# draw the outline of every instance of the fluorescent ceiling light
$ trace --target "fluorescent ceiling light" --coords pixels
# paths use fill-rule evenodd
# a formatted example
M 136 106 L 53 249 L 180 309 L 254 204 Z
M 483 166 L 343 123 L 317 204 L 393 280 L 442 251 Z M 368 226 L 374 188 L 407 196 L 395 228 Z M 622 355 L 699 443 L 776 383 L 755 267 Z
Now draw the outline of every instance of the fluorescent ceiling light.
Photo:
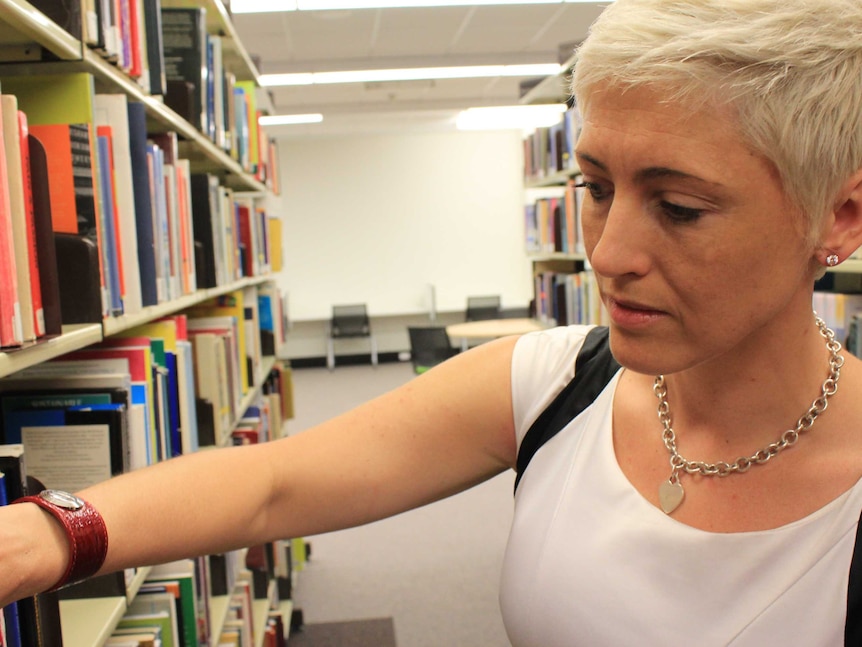
M 338 10 L 389 8 L 455 6 L 496 5 L 585 3 L 596 0 L 231 0 L 231 13 L 285 12 L 293 11 Z
M 265 126 L 303 124 L 312 123 L 319 123 L 323 121 L 323 115 L 318 113 L 311 113 L 309 114 L 277 115 L 271 115 L 261 116 L 258 120 L 260 124 Z
M 459 113 L 456 119 L 456 127 L 460 130 L 490 130 L 513 129 L 525 131 L 530 131 L 540 127 L 550 127 L 560 122 L 563 114 L 567 109 L 566 104 L 541 104 L 537 105 L 482 107 L 470 108 Z
M 527 77 L 556 75 L 562 71 L 562 66 L 555 64 L 515 65 L 498 65 L 391 69 L 302 73 L 276 74 L 265 74 L 260 76 L 260 82 L 263 87 L 326 84 L 405 81 L 437 79 L 476 78 L 486 77 L 507 76 Z

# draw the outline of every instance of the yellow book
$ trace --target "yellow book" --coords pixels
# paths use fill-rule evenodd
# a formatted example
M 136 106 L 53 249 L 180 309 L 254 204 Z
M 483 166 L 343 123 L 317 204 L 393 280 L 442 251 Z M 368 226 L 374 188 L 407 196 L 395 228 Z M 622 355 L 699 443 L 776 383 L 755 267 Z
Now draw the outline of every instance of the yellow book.
M 283 268 L 282 239 L 282 222 L 280 218 L 275 216 L 269 216 L 268 221 L 269 233 L 267 238 L 269 242 L 270 250 L 270 268 L 272 273 L 279 273 Z

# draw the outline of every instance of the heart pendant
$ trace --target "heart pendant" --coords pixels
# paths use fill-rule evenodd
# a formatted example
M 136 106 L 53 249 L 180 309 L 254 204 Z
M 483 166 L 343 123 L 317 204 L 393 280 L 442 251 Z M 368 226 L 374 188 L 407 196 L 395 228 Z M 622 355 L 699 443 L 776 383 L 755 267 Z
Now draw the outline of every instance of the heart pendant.
M 682 502 L 684 498 L 684 491 L 682 486 L 679 482 L 664 481 L 659 488 L 659 501 L 661 509 L 667 514 L 671 514 Z

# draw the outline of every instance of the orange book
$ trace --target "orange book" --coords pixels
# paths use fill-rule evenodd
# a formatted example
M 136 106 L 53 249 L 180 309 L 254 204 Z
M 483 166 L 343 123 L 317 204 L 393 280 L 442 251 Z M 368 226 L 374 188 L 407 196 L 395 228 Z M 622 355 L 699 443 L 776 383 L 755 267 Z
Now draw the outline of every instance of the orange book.
M 70 126 L 65 123 L 55 125 L 31 125 L 30 130 L 42 143 L 46 151 L 50 181 L 49 188 L 53 228 L 55 232 L 79 234 L 74 178 Z

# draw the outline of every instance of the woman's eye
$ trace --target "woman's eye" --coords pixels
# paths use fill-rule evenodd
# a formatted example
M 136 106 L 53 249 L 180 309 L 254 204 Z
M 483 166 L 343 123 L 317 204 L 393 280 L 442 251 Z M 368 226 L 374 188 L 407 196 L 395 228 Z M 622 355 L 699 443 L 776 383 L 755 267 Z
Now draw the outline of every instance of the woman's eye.
M 582 181 L 582 182 L 575 185 L 575 188 L 583 188 L 587 190 L 593 200 L 600 201 L 608 197 L 608 195 L 603 189 L 601 185 L 595 182 Z
M 691 222 L 697 220 L 703 214 L 703 210 L 695 208 L 682 206 L 671 202 L 663 201 L 660 204 L 661 209 L 670 220 L 681 223 Z

